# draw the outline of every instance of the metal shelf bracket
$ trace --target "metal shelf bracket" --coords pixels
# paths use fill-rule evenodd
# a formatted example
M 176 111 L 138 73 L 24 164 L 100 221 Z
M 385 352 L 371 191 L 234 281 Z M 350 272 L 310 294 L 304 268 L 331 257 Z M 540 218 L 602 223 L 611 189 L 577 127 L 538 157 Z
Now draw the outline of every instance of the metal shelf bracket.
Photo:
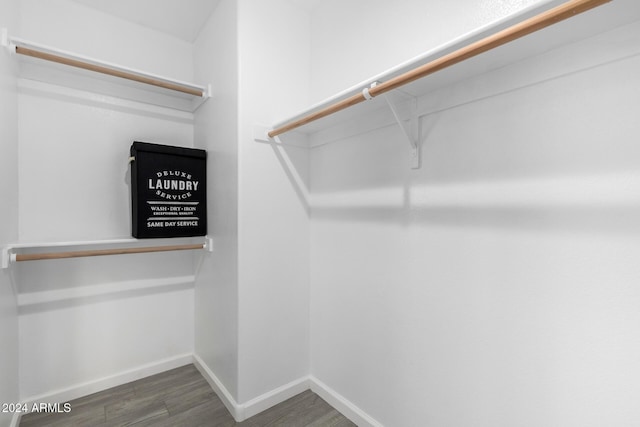
M 214 252 L 213 238 L 209 237 L 210 236 L 205 236 L 205 241 L 203 245 L 203 249 L 208 252 Z
M 412 169 L 420 169 L 420 146 L 418 142 L 419 136 L 419 119 L 417 109 L 417 98 L 413 97 L 411 104 L 411 111 L 408 125 L 408 129 L 404 122 L 399 115 L 397 107 L 387 94 L 383 94 L 384 97 L 398 125 L 401 129 L 410 146 L 410 164 Z
M 8 246 L 1 248 L 1 269 L 8 269 L 10 265 L 11 262 L 15 262 L 15 255 L 11 251 L 12 248 Z

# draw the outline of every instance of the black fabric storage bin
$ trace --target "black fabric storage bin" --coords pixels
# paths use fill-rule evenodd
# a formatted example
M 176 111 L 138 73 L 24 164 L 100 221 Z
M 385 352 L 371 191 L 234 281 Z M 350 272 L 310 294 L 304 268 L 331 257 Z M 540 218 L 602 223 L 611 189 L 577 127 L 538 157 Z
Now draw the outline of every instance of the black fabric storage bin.
M 133 159 L 131 163 L 132 229 L 132 235 L 136 238 L 160 238 L 202 236 L 207 234 L 206 171 L 207 152 L 204 150 L 162 145 L 136 141 L 132 144 L 130 152 Z

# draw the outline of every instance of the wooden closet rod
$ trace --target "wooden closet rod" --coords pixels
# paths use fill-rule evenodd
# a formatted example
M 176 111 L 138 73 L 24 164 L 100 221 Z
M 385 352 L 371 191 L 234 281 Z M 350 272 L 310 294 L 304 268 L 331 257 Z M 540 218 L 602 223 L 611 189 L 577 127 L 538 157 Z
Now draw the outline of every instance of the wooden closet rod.
M 202 97 L 204 93 L 200 90 L 150 77 L 139 75 L 133 73 L 94 64 L 75 59 L 57 55 L 30 48 L 19 46 L 15 46 L 16 53 L 66 65 L 91 71 L 134 81 L 196 96 Z
M 32 254 L 15 254 L 15 261 L 23 261 L 46 260 L 71 258 L 126 254 L 147 253 L 173 251 L 205 249 L 205 244 L 186 244 L 184 245 L 163 246 L 151 247 L 129 248 L 94 250 L 62 252 Z
M 571 0 L 565 3 L 466 46 L 382 83 L 368 89 L 369 99 L 390 91 L 490 50 L 586 11 L 611 1 L 612 0 Z M 358 93 L 299 119 L 291 122 L 268 132 L 268 136 L 272 138 L 279 135 L 367 100 L 364 93 Z

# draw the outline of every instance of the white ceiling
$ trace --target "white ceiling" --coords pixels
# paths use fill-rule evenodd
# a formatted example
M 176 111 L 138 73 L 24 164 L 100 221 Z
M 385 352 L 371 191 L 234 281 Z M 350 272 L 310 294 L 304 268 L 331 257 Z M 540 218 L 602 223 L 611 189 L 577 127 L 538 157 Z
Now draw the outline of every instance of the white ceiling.
M 73 1 L 146 27 L 160 31 L 190 42 L 194 42 L 197 36 L 211 14 L 221 0 L 73 0 Z M 289 0 L 295 4 L 311 11 L 321 0 Z
M 73 0 L 73 1 L 146 27 L 160 31 L 190 42 L 193 42 L 220 0 Z

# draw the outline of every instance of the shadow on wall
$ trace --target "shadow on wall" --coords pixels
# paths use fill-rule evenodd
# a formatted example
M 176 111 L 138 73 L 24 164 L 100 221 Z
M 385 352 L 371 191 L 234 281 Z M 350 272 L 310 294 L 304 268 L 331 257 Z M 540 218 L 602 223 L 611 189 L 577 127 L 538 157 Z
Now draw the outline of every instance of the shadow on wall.
M 70 293 L 66 295 L 58 297 L 60 299 L 53 299 L 55 296 L 49 301 L 30 303 L 19 306 L 19 314 L 24 315 L 40 313 L 102 303 L 104 302 L 121 300 L 186 290 L 194 288 L 193 282 L 185 282 L 183 283 L 169 284 L 159 283 L 153 286 L 143 288 L 131 289 L 109 289 L 108 291 L 94 295 L 84 295 L 76 296 Z
M 487 228 L 512 228 L 536 231 L 564 231 L 633 234 L 640 233 L 640 207 L 619 208 L 615 209 L 607 208 L 568 207 L 564 208 L 544 208 L 540 207 L 530 208 L 461 207 L 412 209 L 408 211 L 402 208 L 372 206 L 359 208 L 312 208 L 313 218 L 326 221 L 341 221 L 395 223 L 399 225 L 446 226 L 458 228 L 464 227 Z
M 604 113 L 593 97 L 567 90 L 565 94 L 540 93 L 542 88 L 527 88 L 421 117 L 420 125 L 421 169 L 411 170 L 408 163 L 409 149 L 397 125 L 387 126 L 310 149 L 310 190 L 299 177 L 295 158 L 287 156 L 287 146 L 273 144 L 274 151 L 300 199 L 314 219 L 327 221 L 380 222 L 400 225 L 497 228 L 514 228 L 538 231 L 561 231 L 615 233 L 640 233 L 640 174 L 633 165 L 632 159 L 640 157 L 640 148 L 627 136 L 634 134 L 637 125 L 616 116 L 616 110 Z M 282 135 L 282 141 L 295 140 L 296 136 Z M 557 96 L 567 97 L 574 106 Z M 576 110 L 591 111 L 582 115 Z
M 294 134 L 279 137 L 286 143 L 280 144 L 270 143 L 271 147 L 278 161 L 286 175 L 294 190 L 300 205 L 303 206 L 308 216 L 310 212 L 309 195 L 309 190 L 304 171 L 308 169 L 307 165 L 300 165 L 300 155 L 296 156 L 292 151 L 294 150 L 291 146 L 286 145 L 287 141 L 292 141 L 296 148 L 294 149 L 299 152 L 300 140 L 300 135 Z

